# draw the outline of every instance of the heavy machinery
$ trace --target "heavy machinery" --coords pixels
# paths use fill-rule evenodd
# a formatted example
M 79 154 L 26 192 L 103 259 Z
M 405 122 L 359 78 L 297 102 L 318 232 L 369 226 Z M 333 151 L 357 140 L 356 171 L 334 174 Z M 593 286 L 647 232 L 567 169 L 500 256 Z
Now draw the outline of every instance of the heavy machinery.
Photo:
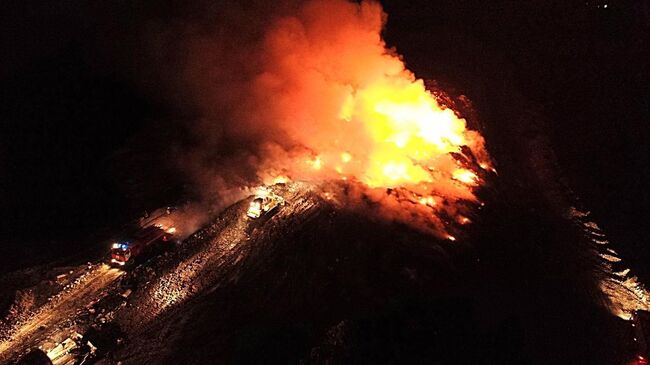
M 143 252 L 148 247 L 156 243 L 171 241 L 175 229 L 171 228 L 164 230 L 159 226 L 149 226 L 134 233 L 132 237 L 114 242 L 111 247 L 111 264 L 119 266 L 123 266 L 125 265 Z
M 251 202 L 247 211 L 247 215 L 249 218 L 256 219 L 269 213 L 275 211 L 279 207 L 285 204 L 285 202 L 283 198 L 271 192 L 264 192 L 255 196 Z

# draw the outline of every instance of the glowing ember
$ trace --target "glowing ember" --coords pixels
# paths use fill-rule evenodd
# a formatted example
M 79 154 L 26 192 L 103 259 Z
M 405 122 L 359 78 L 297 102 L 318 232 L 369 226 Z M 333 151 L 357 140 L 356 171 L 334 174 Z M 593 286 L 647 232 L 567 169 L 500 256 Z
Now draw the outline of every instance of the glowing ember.
M 433 197 L 431 196 L 426 196 L 428 197 L 423 197 L 419 199 L 420 204 L 430 206 L 434 206 L 436 203 Z
M 320 170 L 323 164 L 323 163 L 320 156 L 317 156 L 316 158 L 312 160 L 308 160 L 307 163 L 312 166 L 315 170 Z
M 473 172 L 468 170 L 462 169 L 458 169 L 453 172 L 453 177 L 456 181 L 457 180 L 466 184 L 475 184 L 477 179 L 477 175 Z
M 280 184 L 284 184 L 288 182 L 289 180 L 290 179 L 286 176 L 282 175 L 278 176 L 277 176 L 271 181 L 270 185 Z

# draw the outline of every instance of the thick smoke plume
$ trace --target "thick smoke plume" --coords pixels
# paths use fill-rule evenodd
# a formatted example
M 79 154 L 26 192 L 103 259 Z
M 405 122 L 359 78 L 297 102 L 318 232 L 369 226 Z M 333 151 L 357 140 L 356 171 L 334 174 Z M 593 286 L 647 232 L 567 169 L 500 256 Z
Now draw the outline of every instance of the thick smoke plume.
M 183 104 L 192 107 L 200 117 L 192 124 L 193 138 L 189 152 L 184 155 L 181 166 L 196 177 L 199 188 L 205 197 L 225 205 L 248 193 L 248 187 L 284 179 L 303 180 L 321 184 L 334 181 L 357 187 L 331 190 L 349 206 L 377 206 L 379 214 L 452 239 L 446 227 L 450 221 L 467 222 L 463 201 L 476 201 L 473 191 L 480 184 L 483 172 L 491 166 L 482 138 L 477 132 L 468 130 L 465 121 L 452 110 L 444 107 L 405 66 L 396 51 L 387 47 L 380 34 L 387 18 L 380 5 L 374 2 L 354 3 L 342 0 L 318 0 L 297 4 L 284 3 L 273 11 L 260 4 L 246 10 L 230 5 L 214 27 L 184 29 L 190 40 L 182 48 L 186 56 L 180 86 L 189 92 L 180 93 Z

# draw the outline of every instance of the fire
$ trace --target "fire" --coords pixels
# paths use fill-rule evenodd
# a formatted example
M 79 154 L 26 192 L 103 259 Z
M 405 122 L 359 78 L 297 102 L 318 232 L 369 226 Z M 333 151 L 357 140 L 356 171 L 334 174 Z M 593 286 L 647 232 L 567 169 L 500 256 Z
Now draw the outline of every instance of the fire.
M 320 156 L 316 156 L 313 160 L 307 160 L 307 163 L 312 166 L 315 170 L 320 170 L 323 164 L 323 162 Z
M 474 172 L 464 169 L 459 169 L 454 171 L 452 175 L 454 179 L 463 183 L 468 184 L 475 184 L 478 177 L 477 176 Z
M 280 171 L 293 179 L 318 182 L 338 180 L 360 183 L 368 189 L 401 190 L 408 192 L 393 199 L 408 200 L 420 207 L 418 212 L 440 237 L 455 240 L 445 230 L 442 215 L 458 217 L 462 208 L 453 205 L 460 200 L 478 202 L 473 191 L 482 184 L 481 175 L 493 169 L 482 135 L 466 127 L 468 122 L 427 89 L 424 82 L 407 69 L 401 57 L 382 40 L 381 33 L 386 17 L 378 3 L 364 1 L 356 3 L 339 0 L 308 1 L 296 16 L 282 19 L 267 33 L 264 43 L 264 71 L 255 79 L 253 92 L 256 105 L 262 106 L 251 119 L 267 118 L 288 140 L 281 143 L 288 158 L 271 157 L 263 168 Z M 396 211 L 403 206 L 388 203 L 385 198 L 376 193 L 377 199 L 389 205 L 396 216 L 409 216 Z
M 290 179 L 286 176 L 282 175 L 278 175 L 273 178 L 270 184 L 270 185 L 281 184 L 286 184 Z
M 345 169 L 339 163 L 330 167 L 340 175 L 346 170 L 357 179 L 371 187 L 386 187 L 390 188 L 423 183 L 435 183 L 445 171 L 440 167 L 450 161 L 450 152 L 460 152 L 460 146 L 482 146 L 483 142 L 481 136 L 467 130 L 465 120 L 457 116 L 451 109 L 441 106 L 435 97 L 425 88 L 422 80 L 417 80 L 407 69 L 402 72 L 389 78 L 384 75 L 376 82 L 371 83 L 366 87 L 352 92 L 345 97 L 338 114 L 342 124 L 339 128 L 342 134 L 336 141 L 346 141 L 346 135 L 361 135 L 359 139 L 341 147 L 355 151 L 357 165 L 355 170 Z M 305 161 L 316 171 L 328 167 L 327 161 L 337 161 L 335 155 L 339 155 L 339 161 L 346 164 L 352 161 L 352 154 L 346 150 L 342 151 L 324 149 L 314 158 Z M 451 171 L 447 177 L 469 185 L 476 185 L 478 176 L 470 170 L 458 168 Z M 483 161 L 480 165 L 487 167 L 489 162 Z
M 420 204 L 429 206 L 433 206 L 436 205 L 435 199 L 431 196 L 426 196 L 428 197 L 423 197 L 419 199 Z

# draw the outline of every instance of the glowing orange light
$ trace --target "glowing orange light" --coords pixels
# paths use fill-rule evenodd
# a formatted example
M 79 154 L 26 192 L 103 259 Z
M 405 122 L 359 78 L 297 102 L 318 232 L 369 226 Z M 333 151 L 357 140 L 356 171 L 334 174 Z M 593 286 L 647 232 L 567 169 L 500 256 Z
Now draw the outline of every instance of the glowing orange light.
M 473 172 L 469 170 L 463 169 L 458 169 L 453 172 L 453 179 L 454 179 L 463 183 L 468 184 L 474 184 L 476 183 L 478 178 L 476 174 Z
M 431 206 L 435 206 L 436 204 L 435 200 L 434 199 L 432 196 L 426 196 L 428 197 L 423 197 L 419 199 L 420 204 L 425 205 Z
M 312 160 L 308 160 L 307 163 L 311 165 L 315 170 L 319 170 L 321 169 L 323 164 L 322 160 L 320 156 L 317 156 L 316 158 Z
M 345 99 L 343 106 L 342 106 L 339 114 L 339 118 L 347 122 L 350 122 L 353 114 L 354 102 L 354 100 L 351 95 L 347 95 L 349 96 Z
M 287 176 L 281 175 L 274 178 L 273 179 L 271 183 L 271 185 L 280 184 L 284 184 L 288 182 L 289 180 L 289 178 Z

